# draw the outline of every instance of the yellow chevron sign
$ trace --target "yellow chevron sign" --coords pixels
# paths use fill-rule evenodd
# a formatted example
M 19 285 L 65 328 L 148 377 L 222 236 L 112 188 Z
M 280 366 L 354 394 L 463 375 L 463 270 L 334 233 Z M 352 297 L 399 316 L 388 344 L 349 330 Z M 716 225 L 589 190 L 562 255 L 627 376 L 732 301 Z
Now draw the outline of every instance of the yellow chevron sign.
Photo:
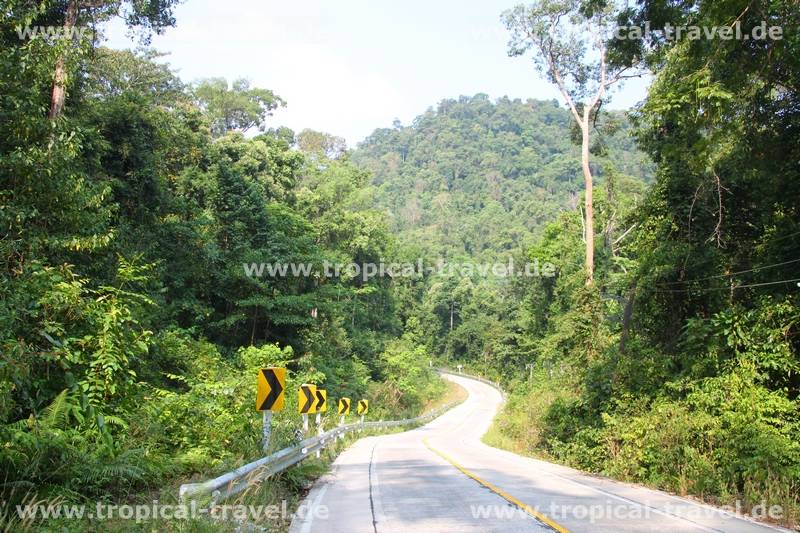
M 363 415 L 367 414 L 369 407 L 369 401 L 364 399 L 360 400 L 359 401 L 357 407 L 357 412 L 359 415 Z
M 256 407 L 258 411 L 279 411 L 283 409 L 285 404 L 285 383 L 286 369 L 278 367 L 267 367 L 259 370 L 257 381 L 257 392 Z
M 316 411 L 316 386 L 312 384 L 302 384 L 298 390 L 298 412 L 302 414 L 315 413 Z
M 316 394 L 316 403 L 314 407 L 314 412 L 321 413 L 327 411 L 327 391 L 323 389 L 316 389 L 315 396 Z
M 351 402 L 350 398 L 340 398 L 338 404 L 338 414 L 342 415 L 343 414 L 349 414 L 350 410 Z

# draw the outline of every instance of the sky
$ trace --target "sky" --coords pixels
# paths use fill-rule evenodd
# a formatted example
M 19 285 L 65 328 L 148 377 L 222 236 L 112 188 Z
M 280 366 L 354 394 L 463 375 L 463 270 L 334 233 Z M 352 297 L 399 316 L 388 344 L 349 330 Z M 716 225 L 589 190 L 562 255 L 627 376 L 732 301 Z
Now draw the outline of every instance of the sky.
M 209 77 L 247 78 L 253 86 L 271 89 L 288 104 L 268 119 L 268 127 L 288 126 L 297 132 L 309 128 L 341 136 L 353 147 L 378 127 L 390 127 L 395 118 L 405 125 L 442 99 L 485 92 L 491 97 L 561 99 L 557 90 L 536 73 L 531 57 L 507 57 L 508 34 L 500 21 L 501 12 L 519 2 L 512 0 L 343 0 L 336 2 L 325 0 L 288 1 L 284 0 L 188 0 L 175 9 L 176 26 L 152 38 L 151 47 L 169 54 L 165 59 L 186 83 Z M 648 80 L 630 80 L 614 93 L 609 108 L 630 108 L 645 97 Z M 116 20 L 106 27 L 107 45 L 117 49 L 136 48 L 138 41 L 129 35 L 122 21 Z

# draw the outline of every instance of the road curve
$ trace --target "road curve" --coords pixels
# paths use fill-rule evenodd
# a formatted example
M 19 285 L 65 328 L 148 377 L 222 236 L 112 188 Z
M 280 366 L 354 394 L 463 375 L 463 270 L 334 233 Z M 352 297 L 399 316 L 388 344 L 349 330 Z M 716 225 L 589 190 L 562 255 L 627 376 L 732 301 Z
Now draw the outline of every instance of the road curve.
M 724 511 L 661 492 L 585 474 L 569 468 L 525 457 L 487 446 L 480 441 L 502 402 L 500 393 L 489 385 L 460 376 L 445 375 L 466 389 L 469 395 L 465 402 L 422 427 L 402 433 L 362 438 L 337 457 L 330 473 L 319 479 L 302 504 L 290 527 L 290 533 L 489 532 L 516 532 L 543 531 L 609 533 L 638 532 L 702 532 L 761 533 L 772 531 L 788 531 L 741 518 Z

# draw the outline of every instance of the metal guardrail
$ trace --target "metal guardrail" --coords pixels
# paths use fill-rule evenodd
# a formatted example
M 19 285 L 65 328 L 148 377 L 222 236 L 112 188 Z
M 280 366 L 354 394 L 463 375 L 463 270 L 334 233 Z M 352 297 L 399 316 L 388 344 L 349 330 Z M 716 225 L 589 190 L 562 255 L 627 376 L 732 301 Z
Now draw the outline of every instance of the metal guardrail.
M 201 483 L 191 483 L 180 485 L 179 496 L 181 500 L 210 496 L 212 502 L 218 502 L 237 494 L 302 461 L 312 454 L 325 448 L 338 437 L 355 430 L 372 429 L 382 429 L 417 424 L 436 417 L 455 406 L 459 402 L 453 402 L 415 418 L 387 421 L 376 421 L 353 423 L 336 427 L 319 435 L 303 440 L 296 445 L 285 448 L 218 477 Z M 499 384 L 481 377 L 442 368 L 437 368 L 439 373 L 465 377 L 479 381 L 491 386 L 499 391 L 505 402 L 506 394 Z
M 440 373 L 444 373 L 456 376 L 460 376 L 469 378 L 478 381 L 482 382 L 496 389 L 501 395 L 504 402 L 507 400 L 507 395 L 498 382 L 491 381 L 485 378 L 461 372 L 454 371 L 442 368 L 438 368 L 437 371 Z
M 179 496 L 182 501 L 198 497 L 210 497 L 214 503 L 233 496 L 290 467 L 302 461 L 314 452 L 324 449 L 338 437 L 354 430 L 388 428 L 416 424 L 432 419 L 455 406 L 458 402 L 453 402 L 415 418 L 389 421 L 374 421 L 342 425 L 316 436 L 303 440 L 294 446 L 288 447 L 213 479 L 199 483 L 191 483 L 180 485 Z

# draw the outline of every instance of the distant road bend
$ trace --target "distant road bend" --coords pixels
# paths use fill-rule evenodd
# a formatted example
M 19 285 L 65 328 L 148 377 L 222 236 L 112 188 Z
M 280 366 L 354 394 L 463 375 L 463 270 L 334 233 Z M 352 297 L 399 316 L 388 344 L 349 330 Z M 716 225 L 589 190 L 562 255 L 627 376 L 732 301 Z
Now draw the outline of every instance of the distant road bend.
M 497 390 L 483 383 L 460 376 L 445 375 L 466 389 L 469 395 L 465 402 L 424 426 L 408 432 L 360 439 L 334 461 L 332 471 L 317 481 L 302 506 L 311 510 L 295 517 L 290 533 L 489 532 L 557 531 L 562 532 L 712 532 L 757 533 L 786 530 L 751 521 L 720 510 L 661 492 L 584 474 L 572 469 L 489 447 L 480 441 L 503 400 Z

